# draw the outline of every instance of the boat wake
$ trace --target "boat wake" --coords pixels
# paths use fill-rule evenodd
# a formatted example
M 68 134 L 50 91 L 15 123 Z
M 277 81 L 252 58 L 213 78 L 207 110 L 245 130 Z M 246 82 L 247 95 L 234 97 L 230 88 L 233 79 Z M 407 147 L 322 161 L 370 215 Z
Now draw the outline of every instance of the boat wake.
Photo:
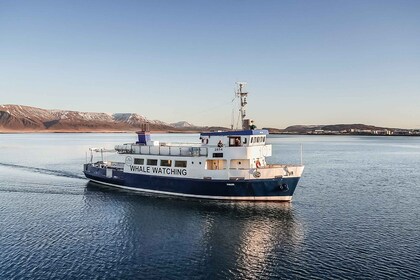
M 36 173 L 50 175 L 61 177 L 71 178 L 78 179 L 87 179 L 82 175 L 80 175 L 75 173 L 57 170 L 41 168 L 36 167 L 26 166 L 14 164 L 4 163 L 0 163 L 0 166 L 9 167 L 11 168 L 23 170 Z

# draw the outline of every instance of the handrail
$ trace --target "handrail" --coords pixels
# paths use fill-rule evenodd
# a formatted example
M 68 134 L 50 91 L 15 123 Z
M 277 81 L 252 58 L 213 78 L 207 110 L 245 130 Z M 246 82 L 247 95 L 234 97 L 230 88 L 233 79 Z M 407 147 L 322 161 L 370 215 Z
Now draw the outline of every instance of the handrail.
M 120 145 L 115 146 L 115 150 L 120 154 L 130 154 L 153 155 L 159 155 L 180 156 L 198 157 L 201 156 L 208 156 L 208 148 L 204 147 L 196 147 L 174 146 L 144 146 L 133 144 L 126 144 Z

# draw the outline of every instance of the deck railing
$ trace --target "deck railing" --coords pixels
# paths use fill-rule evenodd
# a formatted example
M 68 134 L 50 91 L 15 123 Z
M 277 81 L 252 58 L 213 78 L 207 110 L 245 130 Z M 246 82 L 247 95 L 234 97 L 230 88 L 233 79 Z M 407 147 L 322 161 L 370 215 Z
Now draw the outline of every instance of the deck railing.
M 135 144 L 126 144 L 124 145 L 118 145 L 114 147 L 116 151 L 121 154 L 129 154 L 152 155 L 156 155 L 179 156 L 186 156 L 191 157 L 208 156 L 208 149 L 203 147 L 196 147 L 174 146 L 143 146 Z

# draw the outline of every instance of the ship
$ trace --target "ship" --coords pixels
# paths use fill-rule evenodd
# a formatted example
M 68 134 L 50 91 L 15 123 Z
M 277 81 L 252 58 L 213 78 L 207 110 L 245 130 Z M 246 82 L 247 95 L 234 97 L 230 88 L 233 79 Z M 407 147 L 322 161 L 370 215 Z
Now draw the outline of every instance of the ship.
M 132 143 L 116 145 L 112 152 L 116 153 L 119 160 L 109 161 L 104 160 L 103 154 L 110 151 L 103 148 L 91 148 L 91 161 L 84 164 L 83 171 L 86 177 L 96 183 L 132 191 L 188 198 L 236 201 L 279 201 L 290 202 L 303 172 L 304 168 L 303 163 L 297 164 L 272 164 L 267 161 L 268 157 L 272 156 L 272 146 L 267 143 L 268 130 L 262 129 L 257 129 L 252 120 L 246 118 L 246 109 L 248 93 L 244 88 L 247 83 L 239 83 L 235 93 L 239 103 L 239 119 L 242 125 L 242 129 L 233 129 L 233 124 L 230 130 L 204 132 L 200 133 L 198 141 L 194 143 L 176 143 L 162 142 L 154 140 L 147 123 L 143 124 L 141 130 L 137 132 L 137 141 Z M 94 161 L 93 151 L 101 153 L 100 161 Z

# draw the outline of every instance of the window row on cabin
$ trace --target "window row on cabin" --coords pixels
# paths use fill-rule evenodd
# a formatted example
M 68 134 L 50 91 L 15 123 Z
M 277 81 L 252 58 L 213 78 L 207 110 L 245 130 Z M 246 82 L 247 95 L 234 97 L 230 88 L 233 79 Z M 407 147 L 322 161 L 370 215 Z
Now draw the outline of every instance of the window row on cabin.
M 160 159 L 160 166 L 169 167 L 173 166 L 172 165 L 173 160 L 166 160 L 162 159 L 161 161 Z M 175 160 L 174 167 L 178 167 L 183 168 L 187 167 L 187 161 L 181 161 Z M 153 166 L 157 166 L 158 164 L 158 160 L 156 159 L 147 159 L 146 161 L 146 165 Z M 139 165 L 144 165 L 145 160 L 142 158 L 134 158 L 134 164 Z
M 247 143 L 247 138 L 245 138 L 243 139 L 243 143 L 241 143 L 241 137 L 229 137 L 229 146 L 240 146 Z M 258 136 L 256 137 L 250 137 L 250 143 L 261 143 L 265 142 L 266 138 L 265 136 Z
M 251 137 L 250 143 L 260 143 L 265 142 L 266 138 L 265 136 L 260 136 L 258 137 Z
M 242 146 L 242 144 L 246 144 L 247 142 L 247 138 L 243 138 L 243 143 L 241 143 L 241 137 L 229 137 L 229 146 Z

